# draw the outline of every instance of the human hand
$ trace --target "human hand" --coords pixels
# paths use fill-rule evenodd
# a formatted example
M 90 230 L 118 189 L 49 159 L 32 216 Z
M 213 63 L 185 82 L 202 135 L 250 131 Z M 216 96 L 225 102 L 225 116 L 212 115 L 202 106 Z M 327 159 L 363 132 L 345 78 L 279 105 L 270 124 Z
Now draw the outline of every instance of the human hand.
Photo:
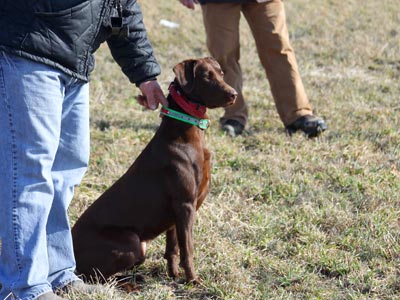
M 195 9 L 195 3 L 198 4 L 198 1 L 196 0 L 180 0 L 181 3 L 185 6 L 190 9 Z
M 148 109 L 154 110 L 157 109 L 159 104 L 160 104 L 164 106 L 168 106 L 168 102 L 164 95 L 164 94 L 156 80 L 152 80 L 150 81 L 146 81 L 142 83 L 139 86 L 140 91 L 141 89 L 142 94 L 137 97 L 138 102 L 142 105 Z

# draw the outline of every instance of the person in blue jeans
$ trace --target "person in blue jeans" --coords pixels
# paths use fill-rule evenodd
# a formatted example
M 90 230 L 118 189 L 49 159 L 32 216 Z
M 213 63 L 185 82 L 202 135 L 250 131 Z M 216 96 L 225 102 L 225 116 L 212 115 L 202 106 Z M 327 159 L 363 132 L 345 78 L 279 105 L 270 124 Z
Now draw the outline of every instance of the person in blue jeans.
M 156 78 L 161 72 L 146 33 L 140 8 L 136 0 L 106 0 L 34 1 L 14 0 L 3 2 L 0 11 L 0 210 L 0 299 L 43 300 L 60 300 L 63 292 L 73 290 L 87 292 L 96 291 L 96 286 L 86 285 L 74 274 L 75 262 L 67 209 L 73 196 L 75 186 L 79 184 L 87 168 L 89 157 L 89 78 L 94 66 L 93 54 L 102 42 L 107 42 L 114 58 L 130 81 L 141 90 L 143 106 L 155 110 L 159 104 L 168 105 Z

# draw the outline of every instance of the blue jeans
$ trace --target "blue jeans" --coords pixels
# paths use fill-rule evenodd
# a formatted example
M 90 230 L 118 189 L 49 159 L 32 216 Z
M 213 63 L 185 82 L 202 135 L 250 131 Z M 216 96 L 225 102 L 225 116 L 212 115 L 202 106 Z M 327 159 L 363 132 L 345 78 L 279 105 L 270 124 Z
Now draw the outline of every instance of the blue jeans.
M 79 184 L 87 168 L 89 156 L 89 88 L 88 84 L 73 78 L 51 67 L 15 56 L 0 51 L 0 280 L 0 299 L 35 299 L 40 295 L 79 279 L 74 273 L 75 267 L 71 234 L 67 210 L 74 193 L 74 187 Z

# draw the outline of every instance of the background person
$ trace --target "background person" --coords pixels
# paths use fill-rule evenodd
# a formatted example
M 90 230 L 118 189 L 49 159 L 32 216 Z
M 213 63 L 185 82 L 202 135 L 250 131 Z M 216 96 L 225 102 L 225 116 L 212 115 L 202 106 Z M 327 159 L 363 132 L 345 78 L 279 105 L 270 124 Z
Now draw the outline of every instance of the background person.
M 220 121 L 223 130 L 234 136 L 242 133 L 248 121 L 248 108 L 242 95 L 242 74 L 239 62 L 240 56 L 239 25 L 241 13 L 246 18 L 254 38 L 261 63 L 265 70 L 278 113 L 288 133 L 291 134 L 299 130 L 303 131 L 308 137 L 316 137 L 327 128 L 324 120 L 313 115 L 299 72 L 294 52 L 290 44 L 286 21 L 284 3 L 280 0 L 180 0 L 181 4 L 193 10 L 198 1 L 201 5 L 207 41 L 207 46 L 211 55 L 218 60 L 225 74 L 224 79 L 239 93 L 235 104 L 225 109 L 225 113 Z

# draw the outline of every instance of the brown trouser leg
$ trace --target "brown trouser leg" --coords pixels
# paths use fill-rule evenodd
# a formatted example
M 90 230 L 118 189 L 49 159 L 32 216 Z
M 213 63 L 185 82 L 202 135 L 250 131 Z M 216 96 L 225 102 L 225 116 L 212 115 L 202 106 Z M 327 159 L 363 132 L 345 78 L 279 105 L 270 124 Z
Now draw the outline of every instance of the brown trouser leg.
M 242 74 L 239 62 L 240 56 L 239 29 L 239 23 L 241 11 L 241 5 L 233 3 L 224 3 L 220 4 L 210 3 L 202 6 L 203 18 L 207 39 L 207 46 L 211 55 L 220 63 L 221 67 L 225 74 L 224 79 L 229 84 L 239 93 L 235 104 L 226 108 L 224 116 L 221 119 L 222 122 L 228 119 L 234 119 L 245 125 L 248 117 L 248 108 L 243 98 L 242 89 Z
M 281 0 L 274 0 L 264 3 L 235 4 L 231 3 L 215 4 L 207 4 L 202 6 L 203 16 L 207 37 L 207 45 L 211 55 L 219 61 L 225 73 L 225 80 L 238 91 L 239 96 L 236 104 L 226 109 L 222 120 L 233 119 L 246 124 L 248 116 L 248 111 L 242 95 L 242 76 L 239 61 L 240 56 L 239 35 L 239 27 L 240 11 L 244 15 L 250 27 L 256 43 L 259 56 L 268 78 L 273 96 L 279 116 L 285 125 L 289 125 L 301 116 L 313 114 L 300 76 L 294 52 L 289 42 L 284 6 Z

